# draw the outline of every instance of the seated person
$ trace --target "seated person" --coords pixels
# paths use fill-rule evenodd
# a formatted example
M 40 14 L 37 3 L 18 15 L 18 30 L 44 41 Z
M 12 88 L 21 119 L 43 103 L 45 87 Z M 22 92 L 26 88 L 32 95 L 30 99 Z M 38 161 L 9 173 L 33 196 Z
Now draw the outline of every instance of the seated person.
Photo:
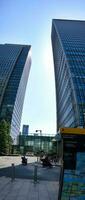
M 46 157 L 41 159 L 43 166 L 44 167 L 52 167 L 52 165 L 48 157 L 49 156 L 44 156 Z
M 22 159 L 22 164 L 28 165 L 27 164 L 27 157 L 26 159 L 25 155 L 21 157 Z

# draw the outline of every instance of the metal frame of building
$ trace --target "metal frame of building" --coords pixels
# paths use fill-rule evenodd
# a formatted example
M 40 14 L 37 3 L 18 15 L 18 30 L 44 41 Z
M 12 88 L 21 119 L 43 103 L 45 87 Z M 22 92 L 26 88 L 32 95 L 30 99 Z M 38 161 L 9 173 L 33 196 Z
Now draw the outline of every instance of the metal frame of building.
M 28 150 L 28 152 L 33 151 L 31 152 L 36 152 L 41 151 L 48 152 L 53 149 L 52 148 L 52 147 L 54 136 L 40 135 L 34 134 L 30 134 L 27 136 L 23 135 L 19 135 L 19 139 L 18 143 L 19 141 L 19 145 L 22 149 L 22 147 L 26 149 L 26 153 Z

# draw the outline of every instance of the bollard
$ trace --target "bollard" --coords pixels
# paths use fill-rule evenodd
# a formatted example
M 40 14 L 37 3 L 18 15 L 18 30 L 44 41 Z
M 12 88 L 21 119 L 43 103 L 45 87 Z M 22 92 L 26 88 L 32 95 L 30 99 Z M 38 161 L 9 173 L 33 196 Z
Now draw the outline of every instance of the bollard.
M 34 166 L 34 183 L 37 183 L 37 167 L 38 167 L 36 163 Z
M 15 177 L 15 167 L 14 163 L 12 163 L 11 168 L 11 181 L 14 181 Z

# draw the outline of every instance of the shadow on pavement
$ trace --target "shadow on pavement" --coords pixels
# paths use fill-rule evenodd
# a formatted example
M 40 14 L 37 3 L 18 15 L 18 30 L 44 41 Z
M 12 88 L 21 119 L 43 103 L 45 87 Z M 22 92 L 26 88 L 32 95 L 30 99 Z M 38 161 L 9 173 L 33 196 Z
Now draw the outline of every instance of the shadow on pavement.
M 58 181 L 59 179 L 60 171 L 59 167 L 55 167 L 51 168 L 52 169 L 45 167 L 47 168 L 43 168 L 42 165 L 38 165 L 37 170 L 37 176 L 38 180 L 42 180 L 53 181 Z M 34 179 L 34 163 L 29 163 L 25 166 L 24 167 L 21 163 L 20 165 L 15 165 L 15 170 L 14 175 L 15 173 L 15 178 L 30 179 Z M 3 168 L 0 168 L 0 177 L 4 176 L 7 177 L 12 177 L 13 170 L 12 167 L 7 167 Z

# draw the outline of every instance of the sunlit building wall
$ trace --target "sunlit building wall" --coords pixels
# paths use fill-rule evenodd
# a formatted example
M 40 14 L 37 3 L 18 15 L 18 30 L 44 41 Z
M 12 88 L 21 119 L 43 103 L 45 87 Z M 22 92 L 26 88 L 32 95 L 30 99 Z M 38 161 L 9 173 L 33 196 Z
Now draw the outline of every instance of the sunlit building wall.
M 84 127 L 85 125 L 85 21 L 69 20 L 65 20 L 53 19 L 52 26 L 52 41 L 53 55 L 54 63 L 55 77 L 56 93 L 57 123 L 57 128 L 64 127 Z
M 13 139 L 16 140 L 16 136 L 19 134 L 21 119 L 23 105 L 26 87 L 29 73 L 31 64 L 31 60 L 30 51 L 31 47 L 28 45 L 7 44 L 6 44 L 2 45 L 0 45 L 0 119 L 5 119 L 10 122 L 11 126 L 11 130 L 10 131 Z

